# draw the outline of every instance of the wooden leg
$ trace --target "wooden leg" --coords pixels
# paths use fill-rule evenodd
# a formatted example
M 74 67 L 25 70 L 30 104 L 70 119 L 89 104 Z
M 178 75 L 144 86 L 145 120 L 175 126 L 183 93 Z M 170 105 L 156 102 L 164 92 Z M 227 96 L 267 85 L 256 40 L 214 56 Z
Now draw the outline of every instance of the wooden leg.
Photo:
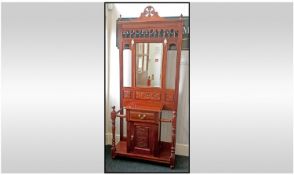
M 116 147 L 115 140 L 115 119 L 116 117 L 115 106 L 112 107 L 113 111 L 111 113 L 112 127 L 112 149 L 111 147 L 112 153 L 112 158 L 115 158 Z
M 173 111 L 172 124 L 172 138 L 171 149 L 170 164 L 170 168 L 174 168 L 175 166 L 175 151 L 176 135 L 176 111 Z

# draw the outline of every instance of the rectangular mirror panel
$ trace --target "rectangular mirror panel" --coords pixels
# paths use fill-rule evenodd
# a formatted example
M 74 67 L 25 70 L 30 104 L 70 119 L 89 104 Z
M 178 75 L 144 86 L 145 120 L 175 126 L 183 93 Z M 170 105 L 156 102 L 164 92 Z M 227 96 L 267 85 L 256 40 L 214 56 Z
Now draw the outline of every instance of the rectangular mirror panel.
M 161 87 L 162 67 L 163 50 L 163 46 L 162 43 L 136 43 L 136 86 L 139 87 Z

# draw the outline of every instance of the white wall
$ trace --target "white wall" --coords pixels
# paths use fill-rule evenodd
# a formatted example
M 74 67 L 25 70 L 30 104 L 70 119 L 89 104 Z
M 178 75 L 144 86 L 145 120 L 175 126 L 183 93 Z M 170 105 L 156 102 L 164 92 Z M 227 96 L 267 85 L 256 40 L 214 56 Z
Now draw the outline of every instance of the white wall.
M 106 33 L 107 31 L 106 38 L 107 43 L 106 60 L 105 58 L 106 64 L 106 97 L 106 131 L 107 133 L 111 133 L 111 123 L 110 114 L 112 110 L 111 107 L 116 106 L 118 110 L 119 108 L 120 95 L 119 90 L 119 51 L 117 47 L 116 46 L 116 21 L 119 16 L 119 15 L 115 6 L 111 6 L 114 7 L 110 10 L 106 10 Z M 119 126 L 117 129 L 117 133 L 119 133 Z M 119 124 L 118 121 L 117 119 L 117 124 Z

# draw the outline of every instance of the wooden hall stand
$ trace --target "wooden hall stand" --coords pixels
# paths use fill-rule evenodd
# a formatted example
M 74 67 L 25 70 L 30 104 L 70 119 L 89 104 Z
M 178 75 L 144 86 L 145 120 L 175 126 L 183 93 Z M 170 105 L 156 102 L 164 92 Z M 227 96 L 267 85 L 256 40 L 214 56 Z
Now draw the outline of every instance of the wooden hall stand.
M 161 18 L 152 6 L 147 6 L 141 14 L 140 18 L 134 18 L 127 20 L 118 19 L 117 27 L 120 65 L 120 109 L 116 110 L 115 106 L 112 107 L 111 117 L 112 121 L 112 157 L 121 156 L 147 160 L 170 165 L 171 169 L 175 167 L 176 124 L 179 88 L 179 79 L 183 26 L 183 16 L 176 18 Z M 175 46 L 176 54 L 174 81 L 174 88 L 167 88 L 167 75 L 171 72 L 167 72 L 168 56 L 167 52 L 171 46 Z M 130 49 L 132 54 L 131 59 L 131 87 L 123 87 L 124 74 L 123 52 L 125 48 Z M 171 134 L 171 142 L 164 142 L 160 140 L 161 132 L 161 122 L 167 122 L 172 125 Z M 120 141 L 115 144 L 115 132 L 116 128 L 115 123 L 116 118 L 120 118 Z M 166 119 L 162 118 L 162 110 L 167 110 L 172 111 L 173 115 L 171 119 Z M 126 138 L 124 137 L 123 128 L 124 120 L 126 120 L 127 128 Z

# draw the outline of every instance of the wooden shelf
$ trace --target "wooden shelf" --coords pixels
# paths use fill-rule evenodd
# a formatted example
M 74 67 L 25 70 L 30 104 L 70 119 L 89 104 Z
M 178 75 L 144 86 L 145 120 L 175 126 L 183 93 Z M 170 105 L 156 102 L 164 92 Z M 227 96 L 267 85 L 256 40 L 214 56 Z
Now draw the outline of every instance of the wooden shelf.
M 170 164 L 171 147 L 171 143 L 165 142 L 160 142 L 160 149 L 159 153 L 160 153 L 158 157 L 156 157 L 152 155 L 148 155 L 133 153 L 131 152 L 127 153 L 127 145 L 126 141 L 120 141 L 116 146 L 116 155 L 118 156 L 129 157 L 137 159 L 142 159 L 155 162 L 166 164 Z

